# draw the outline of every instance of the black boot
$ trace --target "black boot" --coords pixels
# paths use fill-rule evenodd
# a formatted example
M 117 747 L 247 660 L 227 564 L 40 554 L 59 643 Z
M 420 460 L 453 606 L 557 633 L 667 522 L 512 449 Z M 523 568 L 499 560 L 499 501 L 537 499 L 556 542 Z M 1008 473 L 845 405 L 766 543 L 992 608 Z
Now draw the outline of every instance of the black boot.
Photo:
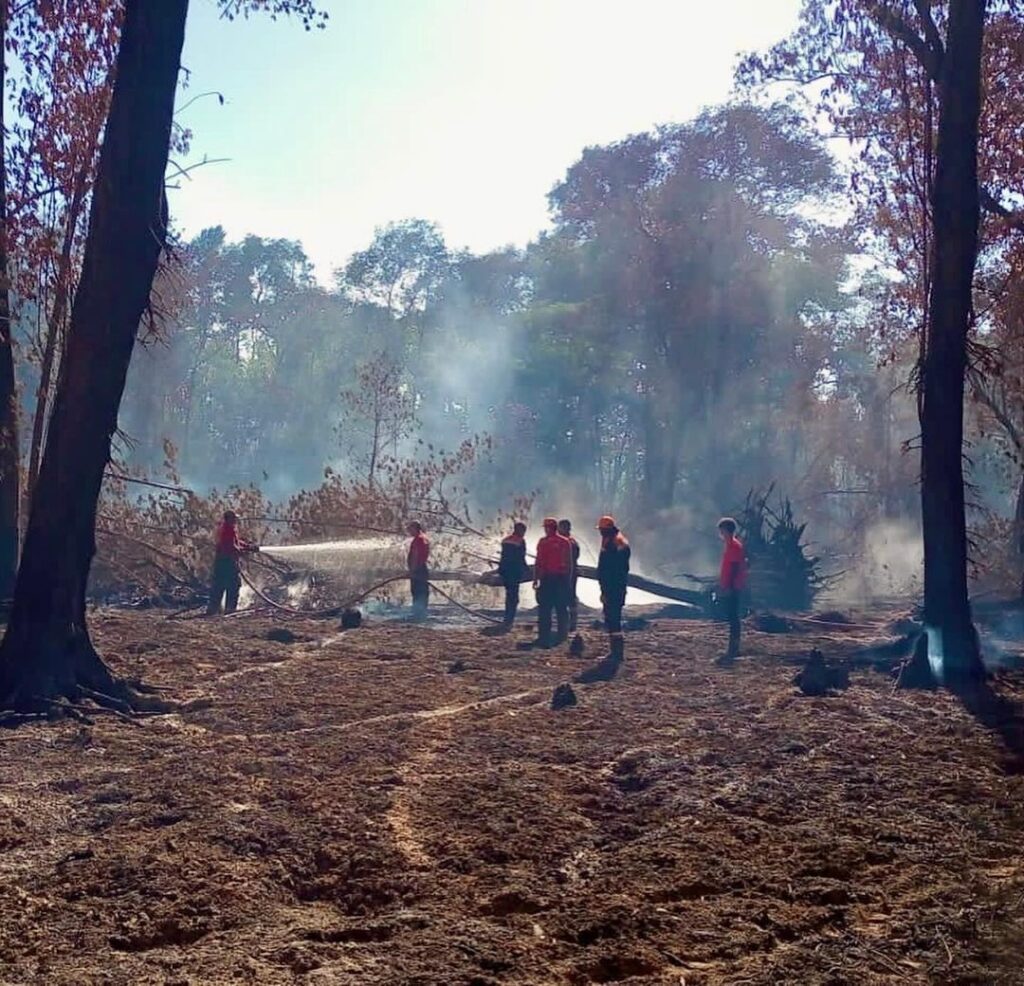
M 610 652 L 598 662 L 582 671 L 574 680 L 580 683 L 591 683 L 610 680 L 615 677 L 624 659 L 624 640 L 621 634 L 610 635 Z
M 740 633 L 739 624 L 730 627 L 729 640 L 726 653 L 716 660 L 716 665 L 724 667 L 730 666 L 734 664 L 739 654 L 739 645 Z
M 610 652 L 609 657 L 618 665 L 624 662 L 625 657 L 624 652 L 624 636 L 620 633 L 610 637 Z
M 568 611 L 560 608 L 557 613 L 557 643 L 562 644 L 568 639 L 569 625 L 569 620 Z
M 553 645 L 552 630 L 551 626 L 552 614 L 550 609 L 538 607 L 537 634 L 537 639 L 534 645 L 539 648 L 548 648 Z

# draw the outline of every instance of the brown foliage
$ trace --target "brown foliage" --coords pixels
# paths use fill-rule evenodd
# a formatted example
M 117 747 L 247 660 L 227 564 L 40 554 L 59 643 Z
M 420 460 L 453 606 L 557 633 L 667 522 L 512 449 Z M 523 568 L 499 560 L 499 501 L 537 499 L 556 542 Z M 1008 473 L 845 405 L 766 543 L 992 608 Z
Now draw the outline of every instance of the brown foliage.
M 431 559 L 434 567 L 472 563 L 480 569 L 481 555 L 465 548 L 466 538 L 482 550 L 494 540 L 506 517 L 528 515 L 532 504 L 532 495 L 516 496 L 509 505 L 508 512 L 493 518 L 475 518 L 466 477 L 491 448 L 489 437 L 473 437 L 449 453 L 424 444 L 421 456 L 383 458 L 376 483 L 350 478 L 328 469 L 320 487 L 299 492 L 282 504 L 272 503 L 255 487 L 235 487 L 202 496 L 181 486 L 174 465 L 175 450 L 168 443 L 164 474 L 161 482 L 112 469 L 105 485 L 97 522 L 98 555 L 92 569 L 91 594 L 98 598 L 145 599 L 161 603 L 190 602 L 205 590 L 213 553 L 213 533 L 225 510 L 232 509 L 239 515 L 242 537 L 254 542 L 315 543 L 365 537 L 368 531 L 403 538 L 408 520 L 417 518 L 435 540 Z M 253 573 L 259 583 L 275 583 L 280 572 L 264 568 Z M 261 558 L 252 559 L 258 570 Z M 369 588 L 353 583 L 350 588 Z
M 892 356 L 924 325 L 931 272 L 931 197 L 939 106 L 932 59 L 920 38 L 941 52 L 947 3 L 864 3 L 860 0 L 804 0 L 799 29 L 765 54 L 750 54 L 739 67 L 739 84 L 751 88 L 769 83 L 790 83 L 855 151 L 850 176 L 857 225 L 865 248 L 875 256 L 887 277 L 882 308 L 874 325 Z M 1019 229 L 1012 216 L 999 213 L 999 203 L 1018 201 L 1024 190 L 1024 5 L 1016 0 L 991 2 L 984 43 L 983 92 L 978 165 L 985 209 L 979 263 L 979 278 L 996 266 Z

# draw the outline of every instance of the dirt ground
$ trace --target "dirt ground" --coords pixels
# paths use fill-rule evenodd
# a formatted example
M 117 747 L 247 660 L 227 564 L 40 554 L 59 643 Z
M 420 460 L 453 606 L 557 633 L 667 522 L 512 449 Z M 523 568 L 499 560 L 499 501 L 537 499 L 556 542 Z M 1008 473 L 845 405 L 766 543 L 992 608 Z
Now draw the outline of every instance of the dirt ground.
M 104 611 L 94 617 L 95 636 L 112 665 L 194 703 L 188 711 L 131 724 L 110 716 L 0 731 L 0 977 L 4 983 L 286 983 L 419 984 L 564 983 L 1024 983 L 1024 785 L 1012 722 L 981 719 L 948 694 L 895 694 L 883 674 L 856 670 L 849 690 L 835 697 L 806 699 L 792 687 L 793 661 L 814 645 L 837 657 L 858 643 L 858 633 L 747 634 L 747 656 L 729 671 L 712 666 L 724 640 L 718 626 L 662 621 L 628 636 L 628 667 L 614 682 L 577 687 L 578 706 L 552 712 L 551 690 L 603 650 L 600 632 L 587 630 L 587 656 L 516 650 L 530 630 L 495 639 L 468 628 L 377 624 L 341 634 L 333 624 L 291 620 L 295 643 L 268 641 L 269 619 L 167 620 L 163 614 Z M 1007 678 L 998 687 L 1013 699 L 1024 698 L 1022 682 Z

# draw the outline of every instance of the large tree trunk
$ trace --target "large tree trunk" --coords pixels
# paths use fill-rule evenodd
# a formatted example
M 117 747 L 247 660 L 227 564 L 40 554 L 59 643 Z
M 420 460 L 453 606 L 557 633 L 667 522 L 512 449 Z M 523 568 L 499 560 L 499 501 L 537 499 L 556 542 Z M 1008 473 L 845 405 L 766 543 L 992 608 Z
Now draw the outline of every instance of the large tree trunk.
M 6 190 L 4 98 L 6 77 L 4 57 L 8 14 L 8 0 L 0 0 L 0 598 L 8 599 L 13 591 L 17 569 L 19 545 L 20 463 L 18 436 L 18 404 L 14 366 L 11 325 Z
M 933 274 L 922 368 L 921 430 L 922 434 L 922 507 L 925 566 L 925 622 L 929 632 L 929 660 L 944 682 L 953 686 L 984 675 L 968 600 L 965 501 L 962 463 L 963 413 L 968 331 L 971 319 L 972 286 L 978 246 L 979 199 L 977 161 L 981 58 L 986 0 L 951 0 L 945 53 L 939 83 L 941 108 L 938 132 L 933 200 Z
M 33 499 L 11 617 L 0 653 L 0 703 L 10 708 L 36 708 L 62 696 L 73 698 L 85 688 L 108 694 L 119 687 L 92 647 L 86 626 L 85 591 L 95 546 L 94 527 L 98 499 L 139 322 L 146 308 L 166 233 L 166 203 L 163 189 L 188 0 L 127 0 L 117 65 L 117 75 L 94 190 L 81 278 L 73 306 L 64 360 L 36 491 Z

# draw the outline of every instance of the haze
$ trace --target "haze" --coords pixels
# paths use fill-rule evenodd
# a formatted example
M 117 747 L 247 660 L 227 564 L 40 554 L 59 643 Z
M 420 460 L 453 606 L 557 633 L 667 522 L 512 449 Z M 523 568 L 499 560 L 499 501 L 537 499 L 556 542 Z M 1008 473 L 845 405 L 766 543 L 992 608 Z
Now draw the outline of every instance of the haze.
M 201 0 L 190 11 L 184 62 L 191 80 L 179 103 L 214 89 L 225 98 L 199 98 L 178 116 L 195 134 L 190 162 L 206 157 L 231 159 L 197 169 L 174 196 L 171 212 L 187 237 L 218 223 L 235 239 L 248 233 L 301 240 L 321 279 L 371 241 L 375 226 L 414 215 L 439 222 L 449 246 L 482 252 L 506 244 L 524 245 L 548 223 L 546 194 L 585 147 L 691 117 L 703 107 L 727 98 L 738 52 L 764 47 L 793 29 L 798 0 L 727 0 L 711 5 L 673 0 L 515 0 L 330 0 L 330 29 L 305 36 L 297 24 L 260 18 L 230 25 L 219 18 L 211 0 Z

